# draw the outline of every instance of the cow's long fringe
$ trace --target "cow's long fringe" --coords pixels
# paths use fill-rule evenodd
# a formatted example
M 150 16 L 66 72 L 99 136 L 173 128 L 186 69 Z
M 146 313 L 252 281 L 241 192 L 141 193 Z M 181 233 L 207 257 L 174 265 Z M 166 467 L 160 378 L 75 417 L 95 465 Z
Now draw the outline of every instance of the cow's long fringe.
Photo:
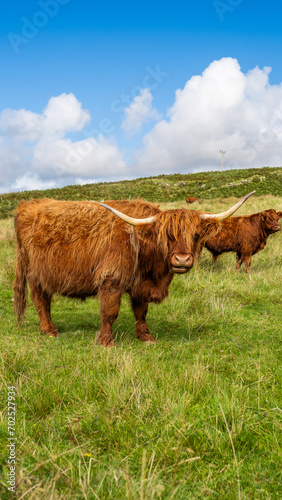
M 16 313 L 17 317 L 17 324 L 19 328 L 27 305 L 27 281 L 25 272 L 22 260 L 21 252 L 20 251 L 19 245 L 17 242 L 17 257 L 15 278 L 13 290 L 14 290 L 14 309 Z

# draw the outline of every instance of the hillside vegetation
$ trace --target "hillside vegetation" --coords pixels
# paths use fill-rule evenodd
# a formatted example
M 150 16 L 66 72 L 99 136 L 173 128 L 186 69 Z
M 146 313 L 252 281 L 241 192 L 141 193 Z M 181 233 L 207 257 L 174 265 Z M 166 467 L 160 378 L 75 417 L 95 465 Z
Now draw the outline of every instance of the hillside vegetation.
M 263 196 L 269 194 L 282 196 L 282 167 L 276 168 L 265 167 L 258 169 L 229 170 L 222 172 L 206 172 L 191 174 L 183 174 L 163 175 L 155 177 L 142 178 L 129 181 L 112 182 L 70 186 L 58 189 L 52 189 L 40 191 L 28 191 L 17 193 L 11 193 L 0 196 L 0 218 L 6 218 L 12 215 L 14 209 L 20 200 L 34 198 L 48 197 L 61 199 L 76 200 L 90 199 L 95 200 L 124 199 L 142 197 L 149 201 L 162 202 L 169 202 L 184 201 L 187 195 L 209 200 L 217 198 L 240 197 L 256 189 L 256 196 Z

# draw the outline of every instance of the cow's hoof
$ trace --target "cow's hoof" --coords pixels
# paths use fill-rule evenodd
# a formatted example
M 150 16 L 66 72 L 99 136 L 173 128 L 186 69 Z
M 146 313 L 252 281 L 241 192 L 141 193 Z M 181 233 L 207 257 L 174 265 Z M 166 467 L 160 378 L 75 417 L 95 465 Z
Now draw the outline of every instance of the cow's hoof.
M 96 333 L 95 340 L 96 344 L 106 347 L 115 347 L 115 344 L 114 339 L 106 335 L 102 336 L 104 335 L 101 336 L 100 331 L 97 331 Z
M 101 346 L 106 347 L 115 347 L 116 344 L 115 344 L 114 340 L 108 341 L 106 340 L 102 341 L 104 340 L 100 340 L 99 343 Z
M 148 343 L 156 344 L 156 342 L 152 335 L 148 333 L 142 333 L 144 334 L 137 335 L 137 337 L 140 341 Z
M 59 337 L 59 334 L 57 330 L 52 330 L 50 331 L 44 331 L 44 334 L 49 337 Z

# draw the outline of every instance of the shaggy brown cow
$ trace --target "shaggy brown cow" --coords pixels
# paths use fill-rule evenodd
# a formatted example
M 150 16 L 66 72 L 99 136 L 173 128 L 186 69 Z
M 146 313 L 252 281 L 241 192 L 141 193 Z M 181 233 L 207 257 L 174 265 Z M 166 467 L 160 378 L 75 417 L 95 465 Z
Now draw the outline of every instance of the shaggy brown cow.
M 103 346 L 114 345 L 112 325 L 118 315 L 122 294 L 128 292 L 136 322 L 137 337 L 143 341 L 154 341 L 145 321 L 149 302 L 160 303 L 168 294 L 169 286 L 175 273 L 185 273 L 192 268 L 198 245 L 202 244 L 206 239 L 217 233 L 221 226 L 221 221 L 230 216 L 252 193 L 250 193 L 229 210 L 218 215 L 180 209 L 163 211 L 155 205 L 141 200 L 108 202 L 111 206 L 89 201 L 78 202 L 58 201 L 47 199 L 24 201 L 18 207 L 15 222 L 17 241 L 17 257 L 16 276 L 14 286 L 14 302 L 19 327 L 27 302 L 27 283 L 39 318 L 41 331 L 50 336 L 57 336 L 58 333 L 51 319 L 50 307 L 52 295 L 58 293 L 64 296 L 82 298 L 98 295 L 100 300 L 100 309 L 102 324 L 99 340 Z
M 215 262 L 218 256 L 225 252 L 237 252 L 236 266 L 236 270 L 240 270 L 241 264 L 244 262 L 247 273 L 251 273 L 250 264 L 251 266 L 251 256 L 255 254 L 264 248 L 270 234 L 280 231 L 281 227 L 278 223 L 279 218 L 282 218 L 282 212 L 277 213 L 274 209 L 271 209 L 248 216 L 233 217 L 223 222 L 221 231 L 214 237 L 207 240 L 204 245 L 212 254 Z
M 198 201 L 198 197 L 191 197 L 187 196 L 186 199 L 186 203 L 190 204 L 191 203 Z

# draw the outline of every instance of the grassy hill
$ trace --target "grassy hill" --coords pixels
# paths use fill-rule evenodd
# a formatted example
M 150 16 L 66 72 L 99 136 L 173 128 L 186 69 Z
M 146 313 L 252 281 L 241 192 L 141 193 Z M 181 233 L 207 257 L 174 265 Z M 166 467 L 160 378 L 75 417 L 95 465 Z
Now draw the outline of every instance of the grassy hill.
M 52 318 L 61 336 L 53 338 L 40 334 L 37 314 L 31 300 L 21 328 L 17 328 L 12 299 L 15 264 L 15 243 L 12 212 L 19 200 L 45 196 L 72 199 L 100 199 L 142 196 L 162 203 L 163 208 L 181 205 L 187 193 L 201 197 L 192 207 L 218 211 L 226 209 L 226 197 L 238 197 L 254 189 L 258 192 L 248 200 L 241 213 L 251 213 L 271 207 L 282 210 L 282 168 L 260 169 L 165 176 L 127 181 L 3 195 L 1 201 L 0 239 L 0 417 L 0 499 L 7 500 L 13 497 L 7 486 L 9 477 L 9 387 L 15 387 L 16 477 L 16 497 L 43 500 L 101 499 L 186 500 L 277 500 L 282 497 L 281 448 L 281 379 L 282 269 L 282 232 L 270 236 L 265 249 L 252 258 L 252 275 L 235 271 L 235 254 L 224 254 L 215 265 L 210 255 L 205 249 L 199 263 L 186 275 L 176 276 L 171 284 L 169 297 L 160 305 L 150 304 L 147 323 L 158 344 L 146 346 L 135 338 L 135 323 L 128 297 L 123 297 L 120 313 L 114 325 L 116 348 L 106 349 L 96 344 L 95 336 L 101 325 L 98 300 L 81 301 L 55 296 L 52 303 Z
M 227 198 L 231 196 L 240 197 L 255 189 L 257 197 L 269 194 L 282 196 L 282 167 L 276 168 L 267 167 L 262 168 L 230 170 L 222 172 L 206 172 L 191 174 L 182 174 L 162 175 L 155 177 L 141 178 L 129 181 L 112 182 L 70 186 L 58 189 L 28 191 L 17 193 L 11 193 L 0 196 L 0 218 L 6 218 L 12 215 L 14 209 L 20 200 L 25 199 L 47 197 L 72 200 L 81 200 L 86 199 L 101 200 L 143 197 L 149 201 L 168 202 L 184 201 L 187 195 L 194 196 L 204 199 Z

